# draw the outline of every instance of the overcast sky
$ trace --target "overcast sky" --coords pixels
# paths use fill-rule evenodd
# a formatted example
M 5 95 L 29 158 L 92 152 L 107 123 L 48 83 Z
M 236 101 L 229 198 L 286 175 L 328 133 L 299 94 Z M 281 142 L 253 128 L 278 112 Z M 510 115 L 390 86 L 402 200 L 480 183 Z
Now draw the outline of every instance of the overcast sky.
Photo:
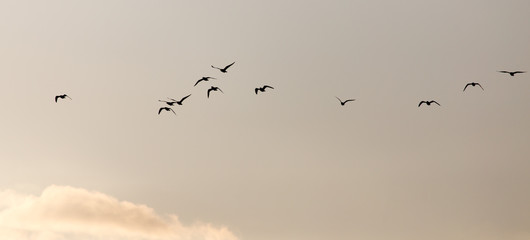
M 138 0 L 50 1 L 1 0 L 0 5 L 0 107 L 2 111 L 0 134 L 0 238 L 20 240 L 186 239 L 193 240 L 290 240 L 294 239 L 435 240 L 521 240 L 530 238 L 530 72 L 511 76 L 496 71 L 530 71 L 530 1 L 450 0 L 361 1 L 353 0 L 314 1 L 310 0 L 270 1 L 237 0 L 215 1 L 156 1 Z M 179 99 L 191 93 L 182 106 L 174 106 L 175 114 L 158 111 L 167 97 Z M 256 95 L 253 88 L 267 84 L 276 88 Z M 210 67 L 227 65 L 236 61 L 226 74 Z M 210 86 L 220 87 L 224 93 L 212 92 L 209 99 L 205 93 Z M 442 105 L 418 106 L 421 100 L 435 100 Z M 342 107 L 335 97 L 357 99 Z M 193 86 L 203 75 L 218 78 Z M 467 82 L 478 82 L 485 88 L 469 87 L 462 91 Z M 54 102 L 55 95 L 67 94 L 72 98 Z

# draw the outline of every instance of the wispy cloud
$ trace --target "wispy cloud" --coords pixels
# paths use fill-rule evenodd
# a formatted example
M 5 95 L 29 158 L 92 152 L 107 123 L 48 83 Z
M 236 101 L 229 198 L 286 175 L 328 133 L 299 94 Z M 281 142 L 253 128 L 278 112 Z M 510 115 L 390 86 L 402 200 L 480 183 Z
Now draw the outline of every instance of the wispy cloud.
M 0 191 L 0 239 L 25 240 L 115 240 L 234 240 L 238 239 L 227 228 L 210 226 L 210 224 L 198 223 L 188 226 L 181 223 L 175 215 L 160 216 L 152 209 L 146 206 L 118 200 L 102 193 L 64 186 L 50 186 L 45 189 L 40 196 L 24 195 L 11 190 Z

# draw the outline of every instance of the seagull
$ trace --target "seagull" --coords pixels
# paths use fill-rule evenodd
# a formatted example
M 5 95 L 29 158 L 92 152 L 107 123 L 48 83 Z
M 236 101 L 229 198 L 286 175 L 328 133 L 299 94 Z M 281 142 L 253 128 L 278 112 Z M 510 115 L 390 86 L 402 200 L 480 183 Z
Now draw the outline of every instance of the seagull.
M 347 102 L 351 101 L 355 101 L 355 99 L 350 99 L 343 101 L 337 97 L 336 97 L 340 102 L 341 106 L 344 106 Z
M 171 101 L 157 100 L 160 102 L 165 102 L 167 105 L 172 106 L 177 102 L 173 99 L 169 98 L 167 98 L 173 101 Z
M 197 81 L 194 86 L 196 86 L 199 82 L 204 81 L 208 81 L 210 79 L 215 79 L 217 78 L 209 77 L 203 77 Z
M 58 98 L 65 99 L 65 97 L 68 97 L 71 101 L 71 99 L 68 95 L 64 94 L 62 95 L 55 96 L 55 102 L 57 103 Z
M 509 76 L 514 76 L 516 74 L 521 73 L 525 73 L 525 71 L 516 71 L 512 72 L 508 71 L 497 71 L 501 73 L 507 73 L 511 75 Z
M 228 65 L 222 69 L 214 66 L 212 64 L 211 67 L 219 70 L 223 73 L 226 73 L 228 68 L 232 66 L 235 62 L 232 63 Z
M 477 86 L 477 85 L 483 90 L 484 90 L 483 88 L 479 83 L 471 82 L 472 83 L 468 83 L 466 84 L 464 89 L 462 90 L 465 91 L 468 86 L 471 85 L 473 87 Z
M 266 88 L 269 88 L 274 89 L 273 87 L 266 85 L 262 86 L 264 87 L 259 88 L 255 88 L 255 93 L 258 94 L 258 91 L 263 92 L 265 92 Z
M 158 112 L 158 114 L 159 116 L 162 110 L 169 111 L 173 112 L 176 116 L 176 114 L 173 109 L 172 109 L 168 107 L 161 107 Z
M 423 104 L 421 103 L 426 103 L 428 106 L 432 104 L 430 103 L 435 103 L 440 106 L 441 106 L 439 103 L 433 100 L 429 101 L 421 101 L 418 106 L 419 107 Z
M 184 97 L 179 101 L 176 100 L 171 98 L 167 98 L 172 101 L 169 101 L 159 100 L 160 102 L 164 102 L 170 106 L 173 106 L 175 103 L 179 105 L 182 105 L 182 102 L 190 96 L 192 95 L 190 94 Z
M 217 87 L 211 86 L 211 88 L 207 90 L 207 96 L 209 99 L 209 95 L 211 91 L 222 91 L 220 92 L 224 93 L 221 89 Z

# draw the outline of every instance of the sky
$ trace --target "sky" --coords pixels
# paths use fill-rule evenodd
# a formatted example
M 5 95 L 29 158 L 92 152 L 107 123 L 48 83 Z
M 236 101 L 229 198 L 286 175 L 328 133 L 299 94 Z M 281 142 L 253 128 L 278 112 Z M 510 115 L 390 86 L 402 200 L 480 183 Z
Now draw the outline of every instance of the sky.
M 530 72 L 511 76 L 497 71 L 530 71 L 530 1 L 520 0 L 496 1 L 416 0 L 248 1 L 167 1 L 121 0 L 67 1 L 1 0 L 0 5 L 0 106 L 3 112 L 0 127 L 0 238 L 19 240 L 244 240 L 286 239 L 444 240 L 521 240 L 530 238 L 530 148 Z M 167 97 L 178 99 L 191 94 L 182 106 L 172 106 L 176 113 L 157 112 Z M 220 87 L 224 93 L 212 92 L 209 99 L 205 93 L 210 86 Z M 266 84 L 275 87 L 257 95 L 253 90 Z M 442 105 L 418 106 L 421 100 L 435 100 Z M 342 107 L 335 97 L 357 99 Z M 236 62 L 225 74 L 209 66 L 222 67 Z M 218 78 L 192 86 L 204 75 Z M 478 82 L 485 88 L 469 87 L 462 91 L 467 82 Z M 54 102 L 55 95 L 67 94 L 72 98 Z

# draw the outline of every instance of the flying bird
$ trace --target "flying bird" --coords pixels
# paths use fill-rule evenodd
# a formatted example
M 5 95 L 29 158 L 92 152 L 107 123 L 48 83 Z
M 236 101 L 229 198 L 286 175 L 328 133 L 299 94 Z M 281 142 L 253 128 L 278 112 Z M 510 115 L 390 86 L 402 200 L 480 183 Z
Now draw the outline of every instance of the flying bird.
M 165 110 L 166 111 L 170 111 L 174 113 L 176 116 L 176 114 L 173 109 L 172 109 L 168 107 L 161 107 L 158 112 L 158 115 L 160 115 L 161 111 Z
M 65 99 L 67 96 L 71 101 L 71 99 L 68 95 L 64 94 L 63 95 L 59 95 L 55 96 L 55 101 L 57 104 L 57 100 L 60 98 L 61 99 Z
M 273 87 L 266 85 L 262 86 L 264 87 L 259 88 L 255 88 L 255 93 L 258 94 L 258 91 L 263 92 L 265 92 L 266 88 L 269 88 L 274 89 Z
M 216 67 L 212 65 L 211 66 L 211 67 L 219 70 L 223 73 L 226 73 L 228 68 L 232 66 L 235 62 L 232 63 L 221 69 L 221 68 Z
M 177 102 L 173 99 L 169 98 L 167 98 L 173 101 L 171 101 L 157 100 L 160 102 L 165 102 L 167 105 L 172 106 Z
M 339 101 L 342 107 L 343 106 L 348 102 L 351 101 L 355 101 L 355 99 L 349 99 L 344 101 L 343 102 L 340 98 L 336 97 Z
M 464 89 L 462 90 L 465 91 L 467 87 L 471 85 L 473 87 L 477 86 L 477 85 L 483 90 L 484 90 L 483 88 L 479 83 L 471 82 L 472 83 L 468 83 L 466 84 Z
M 224 93 L 221 89 L 217 87 L 211 86 L 211 88 L 207 90 L 207 96 L 209 99 L 210 92 L 213 91 L 222 91 L 220 92 Z
M 520 73 L 525 73 L 525 71 L 516 71 L 512 72 L 508 71 L 499 71 L 497 72 L 503 73 L 507 73 L 511 76 L 515 76 L 513 75 Z
M 204 81 L 208 81 L 210 79 L 215 79 L 217 78 L 209 77 L 203 77 L 197 81 L 194 86 L 196 86 L 199 82 Z
M 171 98 L 167 98 L 172 101 L 169 101 L 159 100 L 160 102 L 164 102 L 170 106 L 173 106 L 175 103 L 179 105 L 182 105 L 182 102 L 190 96 L 192 95 L 190 94 L 184 97 L 179 101 Z
M 432 104 L 432 103 L 436 103 L 437 105 L 441 106 L 439 103 L 433 100 L 429 101 L 421 101 L 418 106 L 419 107 L 424 103 L 428 105 L 428 106 Z

